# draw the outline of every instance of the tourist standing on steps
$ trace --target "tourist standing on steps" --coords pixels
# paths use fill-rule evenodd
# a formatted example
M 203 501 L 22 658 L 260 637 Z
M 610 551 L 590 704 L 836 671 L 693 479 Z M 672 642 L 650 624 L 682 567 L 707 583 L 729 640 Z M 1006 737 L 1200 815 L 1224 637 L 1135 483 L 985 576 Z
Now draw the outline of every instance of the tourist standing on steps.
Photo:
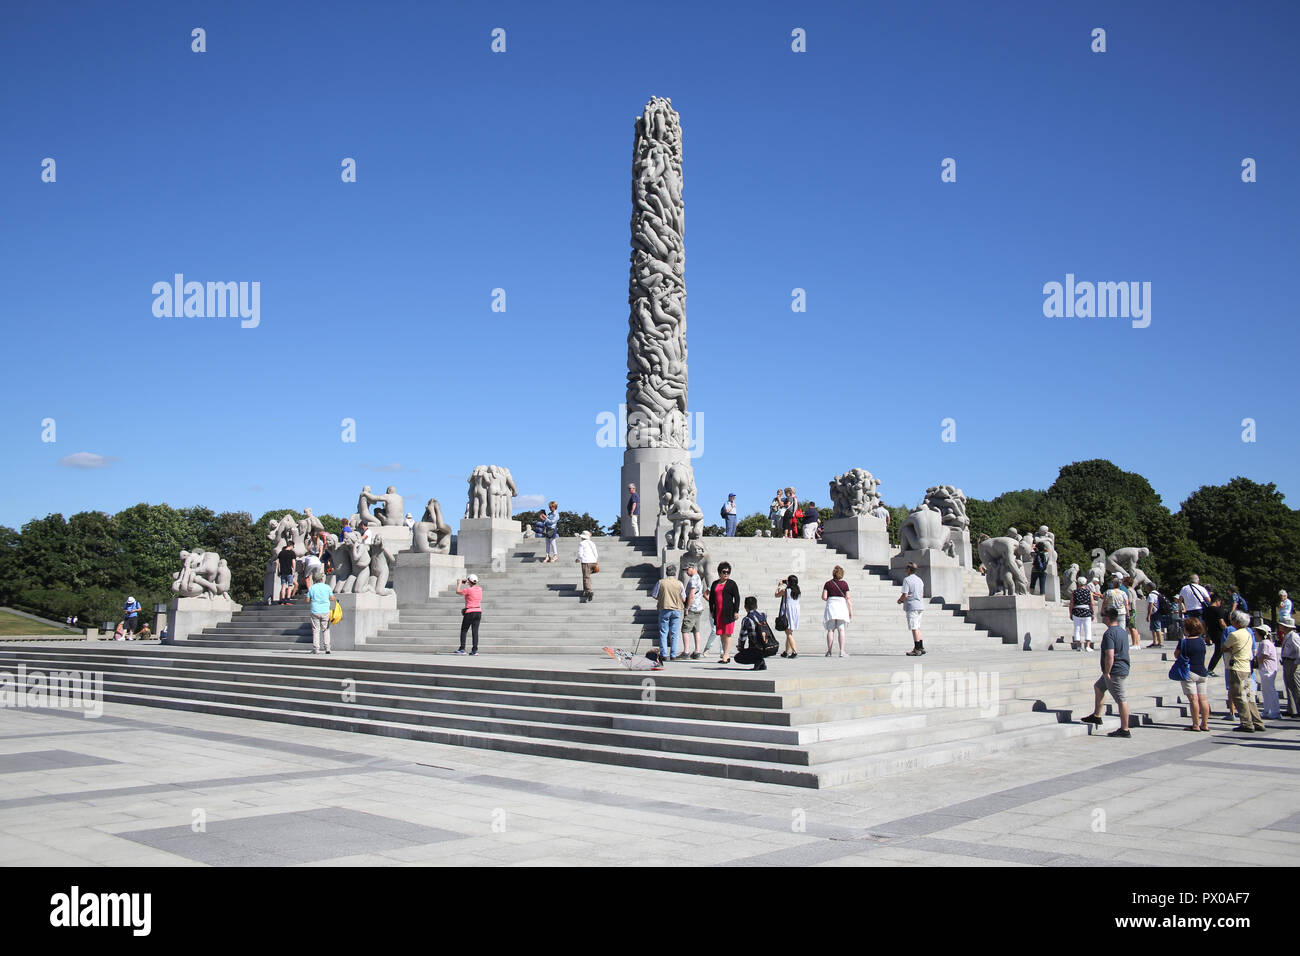
M 458 583 L 456 594 L 463 595 L 465 605 L 462 611 L 462 621 L 460 631 L 460 647 L 455 653 L 462 655 L 466 653 L 465 649 L 467 632 L 472 630 L 472 648 L 469 653 L 471 657 L 478 654 L 479 630 L 481 622 L 482 589 L 479 585 L 477 576 L 472 573 Z
M 796 575 L 790 575 L 785 579 L 779 582 L 774 596 L 782 600 L 777 620 L 778 630 L 783 630 L 785 634 L 785 646 L 780 657 L 793 659 L 798 656 L 794 634 L 799 628 L 801 590 Z M 784 617 L 785 628 L 780 627 Z
M 310 606 L 309 611 L 312 636 L 312 654 L 319 654 L 322 649 L 325 654 L 331 654 L 330 635 L 330 615 L 332 611 L 333 599 L 332 587 L 324 583 L 325 577 L 323 570 L 318 569 L 313 572 L 312 583 L 307 592 Z
M 911 561 L 906 565 L 907 574 L 902 583 L 902 592 L 896 602 L 904 606 L 908 628 L 911 632 L 914 643 L 913 649 L 907 652 L 907 656 L 921 656 L 926 653 L 923 643 L 923 636 L 921 630 L 921 620 L 925 604 L 924 583 L 917 573 L 918 566 Z
M 703 650 L 700 645 L 700 622 L 704 608 L 704 587 L 693 560 L 688 559 L 683 565 L 686 577 L 684 582 L 686 590 L 681 630 L 684 645 L 683 653 L 691 659 L 699 659 Z
M 1094 615 L 1095 595 L 1086 577 L 1081 575 L 1076 578 L 1076 586 L 1071 597 L 1071 616 L 1074 628 L 1073 640 L 1079 652 L 1093 648 L 1092 628 Z
M 710 587 L 707 598 L 714 627 L 721 643 L 721 657 L 718 663 L 730 663 L 732 638 L 741 604 L 738 585 L 731 578 L 731 565 L 727 562 L 720 562 L 717 571 L 719 577 Z
M 592 588 L 592 577 L 598 562 L 598 553 L 594 544 L 591 540 L 591 532 L 585 530 L 580 533 L 576 560 L 580 563 L 582 575 L 582 602 L 589 602 L 595 597 Z
M 671 564 L 665 567 L 663 577 L 656 582 L 650 596 L 657 599 L 660 658 L 664 660 L 678 660 L 682 654 L 681 645 L 681 635 L 682 613 L 684 609 L 686 588 L 677 576 L 677 567 Z
M 803 509 L 804 515 L 802 537 L 806 539 L 815 539 L 818 537 L 819 515 L 815 502 L 810 501 L 805 504 Z
M 1279 621 L 1285 618 L 1292 618 L 1293 614 L 1293 604 L 1286 590 L 1280 590 L 1278 594 L 1279 600 L 1277 610 Z
M 852 619 L 852 605 L 848 585 L 843 581 L 844 569 L 837 565 L 833 568 L 832 579 L 825 582 L 821 596 L 825 602 L 824 617 L 824 626 L 826 631 L 827 657 L 833 656 L 835 641 L 838 637 L 840 659 L 848 657 L 845 647 L 847 625 Z
M 1147 595 L 1147 620 L 1152 636 L 1152 643 L 1147 647 L 1161 647 L 1163 643 L 1163 636 L 1168 627 L 1168 614 L 1164 606 L 1165 599 L 1154 585 Z
M 782 497 L 782 490 L 778 489 L 769 507 L 769 518 L 770 528 L 774 535 L 780 529 L 784 508 Z
M 279 577 L 281 586 L 280 605 L 290 604 L 295 583 L 295 568 L 296 556 L 291 544 L 286 544 L 277 555 Z
M 558 524 L 559 520 L 558 505 L 557 501 L 550 501 L 549 506 L 550 511 L 545 515 L 543 520 L 546 543 L 546 562 L 552 563 L 558 560 Z
M 725 521 L 725 537 L 735 537 L 738 519 L 735 502 L 735 493 L 730 493 L 727 501 L 722 508 L 722 516 Z
M 1184 658 L 1188 661 L 1189 673 L 1187 679 L 1181 681 L 1182 693 L 1188 701 L 1191 720 L 1190 730 L 1209 732 L 1208 721 L 1210 715 L 1210 702 L 1208 692 L 1208 677 L 1205 661 L 1207 646 L 1203 619 L 1189 619 L 1184 635 L 1176 647 L 1175 659 Z
M 137 600 L 132 596 L 128 596 L 124 606 L 125 618 L 124 623 L 127 633 L 134 634 L 136 630 L 141 606 Z
M 1300 637 L 1297 633 L 1294 619 L 1288 615 L 1279 619 L 1279 633 L 1282 639 L 1282 647 L 1281 654 L 1283 670 L 1283 681 L 1287 702 L 1287 715 L 1291 718 L 1300 718 Z
M 1182 588 L 1179 593 L 1179 601 L 1183 604 L 1184 615 L 1188 617 L 1202 617 L 1203 608 L 1210 604 L 1210 596 L 1208 591 L 1200 585 L 1199 575 L 1193 573 L 1190 578 L 1190 583 Z
M 1108 691 L 1119 708 L 1121 727 L 1107 735 L 1111 737 L 1127 738 L 1131 736 L 1129 728 L 1129 708 L 1126 695 L 1126 679 L 1129 673 L 1129 643 L 1126 629 L 1119 625 L 1119 612 L 1115 607 L 1107 606 L 1102 610 L 1102 619 L 1107 627 L 1102 637 L 1100 661 L 1101 675 L 1094 684 L 1095 707 L 1092 714 L 1081 719 L 1082 723 L 1102 724 L 1101 713 L 1105 696 Z
M 638 537 L 640 533 L 639 530 L 639 497 L 635 484 L 628 484 L 629 497 L 626 506 L 626 511 L 629 517 L 632 537 Z
M 1215 669 L 1223 656 L 1223 641 L 1226 631 L 1230 629 L 1227 612 L 1222 606 L 1222 597 L 1207 593 L 1207 600 L 1197 616 L 1203 620 L 1206 629 L 1205 638 L 1215 649 L 1208 667 L 1207 676 L 1218 677 Z
M 1250 621 L 1248 613 L 1238 611 L 1230 612 L 1229 620 L 1234 629 L 1224 637 L 1224 651 L 1229 660 L 1229 678 L 1232 710 L 1237 713 L 1240 723 L 1234 730 L 1245 733 L 1266 731 L 1266 726 L 1255 702 L 1251 681 L 1252 641 L 1253 635 L 1249 626 Z
M 1117 625 L 1127 633 L 1128 598 L 1119 575 L 1114 575 L 1110 585 L 1104 596 L 1104 606 L 1115 611 L 1117 616 Z
M 1267 720 L 1277 720 L 1281 718 L 1279 697 L 1276 685 L 1276 675 L 1279 669 L 1280 653 L 1270 628 L 1265 624 L 1256 626 L 1257 638 L 1255 664 L 1263 700 L 1262 717 Z

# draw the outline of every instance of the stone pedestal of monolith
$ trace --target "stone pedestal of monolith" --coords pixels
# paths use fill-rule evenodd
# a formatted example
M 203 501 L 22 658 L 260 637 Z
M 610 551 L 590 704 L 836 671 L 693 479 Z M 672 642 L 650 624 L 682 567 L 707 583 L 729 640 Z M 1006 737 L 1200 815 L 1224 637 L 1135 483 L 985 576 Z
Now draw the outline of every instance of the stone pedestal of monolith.
M 461 520 L 459 533 L 456 539 L 457 554 L 467 566 L 478 566 L 491 565 L 495 556 L 503 560 L 505 555 L 522 541 L 522 534 L 519 523 L 509 518 L 466 518 Z
M 365 641 L 373 640 L 380 630 L 397 620 L 399 616 L 396 594 L 382 595 L 371 593 L 345 593 L 335 595 L 342 609 L 342 619 L 330 628 L 332 650 L 364 649 Z
M 459 555 L 409 551 L 398 554 L 390 585 L 397 591 L 398 607 L 426 604 L 433 598 L 465 576 L 465 559 Z
M 849 558 L 871 566 L 888 567 L 891 559 L 889 541 L 885 520 L 871 515 L 858 515 L 849 517 L 833 518 L 822 526 L 822 541 L 827 545 L 846 554 Z
M 232 620 L 234 614 L 242 610 L 242 606 L 236 603 L 227 595 L 216 598 L 198 597 L 173 598 L 168 607 L 168 636 L 164 643 L 176 643 L 201 635 L 204 629 Z
M 906 567 L 909 562 L 917 563 L 917 573 L 924 585 L 926 598 L 940 598 L 947 604 L 961 604 L 964 596 L 964 570 L 954 558 L 940 550 L 915 550 L 901 552 L 890 559 L 890 577 L 900 584 L 907 574 Z
M 1039 595 L 995 595 L 991 596 L 972 596 L 969 600 L 968 620 L 1001 638 L 1004 644 L 1027 644 L 1031 650 L 1046 650 L 1055 637 L 1051 632 L 1051 611 Z
M 639 537 L 651 537 L 655 534 L 659 504 L 657 500 L 658 482 L 663 471 L 671 464 L 689 458 L 689 453 L 680 448 L 660 447 L 626 448 L 621 472 L 620 527 L 620 537 L 632 538 L 630 517 L 626 514 L 627 488 L 629 484 L 635 485 L 640 499 Z

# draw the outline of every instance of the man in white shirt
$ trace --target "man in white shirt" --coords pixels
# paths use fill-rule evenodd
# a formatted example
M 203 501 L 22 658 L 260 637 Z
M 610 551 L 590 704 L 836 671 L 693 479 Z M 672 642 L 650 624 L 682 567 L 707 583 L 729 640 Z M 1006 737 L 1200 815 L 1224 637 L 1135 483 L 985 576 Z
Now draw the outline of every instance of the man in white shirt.
M 702 651 L 699 641 L 700 622 L 704 605 L 704 587 L 693 561 L 689 559 L 682 563 L 686 578 L 684 583 L 686 587 L 684 602 L 685 608 L 682 619 L 681 631 L 683 640 L 683 654 L 691 659 L 699 659 Z
M 907 566 L 907 575 L 902 584 L 902 591 L 896 603 L 904 605 L 908 627 L 912 634 L 914 642 L 912 651 L 907 652 L 907 656 L 921 656 L 925 654 L 921 629 L 921 619 L 925 604 L 924 583 L 916 573 L 918 566 L 910 561 Z
M 1284 639 L 1281 650 L 1284 689 L 1287 701 L 1287 716 L 1291 718 L 1300 718 L 1300 637 L 1297 633 L 1294 619 L 1286 616 L 1279 618 L 1279 635 Z
M 1209 592 L 1200 585 L 1199 575 L 1192 574 L 1189 584 L 1183 587 L 1179 593 L 1179 600 L 1182 604 L 1185 616 L 1190 617 L 1202 617 L 1204 609 L 1210 602 Z
M 872 515 L 884 520 L 887 528 L 888 528 L 890 521 L 890 513 L 881 502 L 872 512 Z

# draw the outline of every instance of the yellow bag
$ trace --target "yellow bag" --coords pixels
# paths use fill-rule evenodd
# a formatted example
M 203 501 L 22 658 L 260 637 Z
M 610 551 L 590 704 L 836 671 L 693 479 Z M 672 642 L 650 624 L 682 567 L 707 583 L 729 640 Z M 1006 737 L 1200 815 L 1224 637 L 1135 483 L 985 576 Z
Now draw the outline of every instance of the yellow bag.
M 328 624 L 333 625 L 338 624 L 342 618 L 342 611 L 341 604 L 336 600 L 332 601 Z

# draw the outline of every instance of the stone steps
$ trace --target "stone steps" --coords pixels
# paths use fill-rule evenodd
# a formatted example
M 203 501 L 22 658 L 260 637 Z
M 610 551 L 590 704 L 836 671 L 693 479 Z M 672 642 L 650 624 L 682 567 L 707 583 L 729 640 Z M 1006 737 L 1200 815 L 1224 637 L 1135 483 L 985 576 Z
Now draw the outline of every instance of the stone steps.
M 989 653 L 971 665 L 1003 659 L 997 705 L 901 708 L 890 700 L 894 675 L 887 671 L 798 670 L 795 662 L 758 674 L 738 669 L 671 667 L 658 673 L 539 666 L 535 658 L 525 667 L 459 659 L 448 663 L 382 659 L 366 653 L 327 658 L 206 651 L 180 647 L 29 646 L 0 648 L 0 660 L 49 669 L 76 668 L 104 673 L 105 702 L 146 705 L 409 738 L 463 746 L 808 787 L 828 786 L 1062 739 L 1089 732 L 1086 725 L 1062 722 L 1059 707 L 1041 708 L 1039 697 L 1078 697 L 1082 686 L 1091 704 L 1086 662 Z M 1145 672 L 1167 666 L 1153 658 Z M 1134 697 L 1147 677 L 1134 677 Z

